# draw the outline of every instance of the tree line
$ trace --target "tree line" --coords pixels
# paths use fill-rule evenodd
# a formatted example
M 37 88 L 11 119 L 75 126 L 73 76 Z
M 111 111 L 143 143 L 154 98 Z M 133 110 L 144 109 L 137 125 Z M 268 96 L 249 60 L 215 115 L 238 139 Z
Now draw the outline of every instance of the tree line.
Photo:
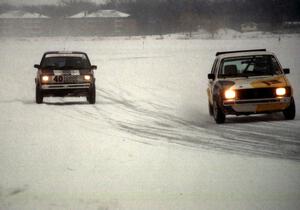
M 138 20 L 140 24 L 147 28 L 152 24 L 157 26 L 156 30 L 163 30 L 161 29 L 172 31 L 185 30 L 189 31 L 194 30 L 199 26 L 209 31 L 213 31 L 221 27 L 239 28 L 242 23 L 250 23 L 248 22 L 262 23 L 267 26 L 265 30 L 276 30 L 286 21 L 300 21 L 300 0 L 215 0 L 109 0 L 105 6 L 122 10 L 129 13 Z

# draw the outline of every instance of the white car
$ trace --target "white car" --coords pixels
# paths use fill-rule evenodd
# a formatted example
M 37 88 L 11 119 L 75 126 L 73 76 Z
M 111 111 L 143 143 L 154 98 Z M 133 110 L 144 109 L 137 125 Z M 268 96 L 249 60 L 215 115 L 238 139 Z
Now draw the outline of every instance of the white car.
M 62 97 L 69 96 L 86 96 L 87 100 L 90 104 L 94 104 L 96 100 L 95 87 L 95 83 L 94 70 L 97 69 L 97 66 L 91 64 L 88 57 L 86 53 L 82 52 L 51 51 L 44 53 L 40 64 L 35 64 L 34 67 L 38 69 L 37 71 L 37 75 L 35 79 L 36 87 L 36 103 L 42 103 L 44 97 L 53 96 L 58 96 Z

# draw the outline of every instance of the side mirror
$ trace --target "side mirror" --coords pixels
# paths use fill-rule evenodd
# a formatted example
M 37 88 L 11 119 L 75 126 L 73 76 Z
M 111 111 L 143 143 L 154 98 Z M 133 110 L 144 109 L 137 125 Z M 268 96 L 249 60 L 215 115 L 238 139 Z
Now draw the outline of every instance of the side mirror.
M 91 69 L 94 70 L 98 69 L 97 68 L 97 66 L 95 65 L 91 65 Z
M 285 68 L 283 69 L 284 73 L 285 74 L 289 74 L 290 73 L 290 69 L 289 68 Z
M 40 65 L 39 64 L 35 64 L 34 67 L 35 68 L 40 69 Z
M 213 80 L 215 79 L 215 75 L 210 73 L 209 75 L 208 73 L 208 79 Z

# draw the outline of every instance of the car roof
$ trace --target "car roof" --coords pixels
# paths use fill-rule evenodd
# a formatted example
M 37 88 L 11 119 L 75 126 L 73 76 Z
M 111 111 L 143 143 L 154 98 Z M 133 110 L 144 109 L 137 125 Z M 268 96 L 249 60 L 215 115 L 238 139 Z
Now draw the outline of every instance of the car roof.
M 244 52 L 242 51 L 236 51 L 238 52 L 233 52 L 223 53 L 216 56 L 221 59 L 235 57 L 247 56 L 260 55 L 273 55 L 274 57 L 274 53 L 267 51 L 247 51 L 249 52 L 245 51 Z
M 45 55 L 48 54 L 87 54 L 85 52 L 77 51 L 48 51 L 44 53 Z

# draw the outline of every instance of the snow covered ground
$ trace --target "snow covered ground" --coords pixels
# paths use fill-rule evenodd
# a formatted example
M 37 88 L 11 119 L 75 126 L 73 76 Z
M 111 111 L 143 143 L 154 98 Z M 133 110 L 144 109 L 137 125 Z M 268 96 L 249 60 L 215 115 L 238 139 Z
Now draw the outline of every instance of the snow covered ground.
M 230 117 L 225 125 L 216 125 L 212 118 L 208 116 L 206 91 L 207 83 L 207 74 L 210 70 L 216 51 L 255 48 L 266 48 L 276 53 L 283 66 L 292 69 L 289 77 L 295 92 L 296 106 L 300 108 L 300 46 L 300 38 L 296 36 L 283 36 L 279 42 L 277 37 L 242 39 L 232 39 L 204 40 L 198 39 L 184 40 L 174 36 L 161 40 L 154 37 L 110 38 L 103 39 L 97 38 L 1 38 L 0 59 L 0 114 L 0 210 L 17 209 L 93 209 L 97 210 L 120 209 L 162 209 L 202 209 L 206 210 L 223 209 L 260 209 L 269 210 L 280 209 L 298 210 L 300 205 L 300 119 L 299 114 L 294 121 L 285 121 L 280 114 L 252 116 Z M 65 49 L 86 51 L 93 64 L 99 65 L 96 73 L 97 95 L 97 104 L 91 105 L 87 104 L 84 98 L 47 98 L 44 104 L 38 106 L 34 101 L 34 81 L 35 73 L 34 64 L 39 62 L 44 51 Z

